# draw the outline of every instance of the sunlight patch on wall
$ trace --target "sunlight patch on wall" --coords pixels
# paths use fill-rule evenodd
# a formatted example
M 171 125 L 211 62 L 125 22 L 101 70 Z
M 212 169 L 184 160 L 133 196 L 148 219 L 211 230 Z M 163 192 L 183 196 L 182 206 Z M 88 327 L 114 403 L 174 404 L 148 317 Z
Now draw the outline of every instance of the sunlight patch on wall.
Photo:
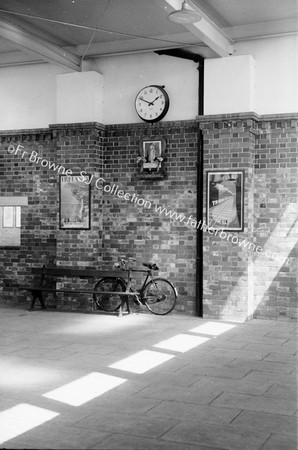
M 271 234 L 263 248 L 263 252 L 265 255 L 267 250 L 273 256 L 278 256 L 273 259 L 259 254 L 248 266 L 248 279 L 246 274 L 240 278 L 237 285 L 229 296 L 232 298 L 235 292 L 246 290 L 250 292 L 254 290 L 254 295 L 250 296 L 248 304 L 247 317 L 252 317 L 254 313 L 257 309 L 278 273 L 298 241 L 297 217 L 298 211 L 298 204 L 290 203 Z M 225 306 L 222 311 L 223 317 L 228 311 L 228 306 Z
M 155 367 L 175 357 L 172 355 L 147 350 L 143 350 L 132 355 L 109 366 L 111 368 L 118 369 L 123 371 L 134 372 L 132 373 L 142 374 Z
M 0 412 L 0 444 L 16 437 L 60 415 L 55 412 L 34 406 L 27 404 L 20 404 L 4 411 Z
M 56 400 L 60 402 L 68 404 L 72 406 L 79 406 L 97 397 L 127 381 L 126 379 L 116 377 L 100 373 L 94 372 L 54 390 L 42 395 L 45 397 Z
M 179 334 L 174 336 L 153 346 L 155 347 L 164 349 L 171 350 L 183 353 L 188 351 L 200 345 L 209 340 L 209 338 L 194 336 L 183 334 Z

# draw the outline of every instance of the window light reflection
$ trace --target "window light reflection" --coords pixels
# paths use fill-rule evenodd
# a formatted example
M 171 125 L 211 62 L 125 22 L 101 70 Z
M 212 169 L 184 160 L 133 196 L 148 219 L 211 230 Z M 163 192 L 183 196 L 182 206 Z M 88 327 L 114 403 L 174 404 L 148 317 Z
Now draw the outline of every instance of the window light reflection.
M 204 334 L 215 336 L 217 336 L 229 330 L 233 329 L 236 325 L 229 324 L 220 322 L 208 322 L 206 323 L 201 325 L 195 328 L 190 330 L 190 332 Z
M 112 368 L 135 373 L 142 374 L 155 367 L 173 358 L 175 356 L 163 353 L 152 351 L 147 350 L 143 350 L 111 365 L 108 367 Z
M 179 334 L 175 336 L 166 340 L 162 341 L 154 346 L 155 347 L 161 348 L 169 350 L 172 350 L 183 353 L 196 347 L 200 345 L 209 340 L 209 338 L 189 335 L 183 334 Z
M 59 415 L 58 413 L 38 407 L 27 404 L 20 404 L 4 411 L 0 412 L 0 444 L 16 437 L 48 421 Z
M 126 379 L 121 378 L 100 373 L 92 373 L 45 394 L 42 396 L 52 399 L 74 406 L 79 406 L 97 397 L 127 381 Z

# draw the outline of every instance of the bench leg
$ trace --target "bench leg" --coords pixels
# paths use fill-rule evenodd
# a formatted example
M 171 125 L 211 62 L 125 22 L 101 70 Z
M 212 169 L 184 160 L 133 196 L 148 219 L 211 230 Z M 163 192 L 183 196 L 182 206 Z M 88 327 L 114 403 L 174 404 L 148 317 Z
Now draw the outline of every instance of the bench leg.
M 119 317 L 122 317 L 123 313 L 123 308 L 126 303 L 126 305 L 127 313 L 130 314 L 129 297 L 130 296 L 125 296 L 125 297 L 123 296 L 119 310 Z
M 46 309 L 46 307 L 43 299 L 42 292 L 40 291 L 32 291 L 32 300 L 29 311 L 33 311 L 34 309 L 35 303 L 37 298 L 39 299 L 40 303 L 42 309 Z

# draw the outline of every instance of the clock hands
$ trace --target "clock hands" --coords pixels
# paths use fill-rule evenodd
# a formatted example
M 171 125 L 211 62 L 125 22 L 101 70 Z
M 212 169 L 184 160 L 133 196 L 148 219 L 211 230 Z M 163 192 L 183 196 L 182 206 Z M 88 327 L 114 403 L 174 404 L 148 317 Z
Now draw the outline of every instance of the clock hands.
M 140 100 L 141 100 L 149 104 L 150 106 L 151 102 L 148 101 L 141 97 L 140 96 Z
M 153 105 L 155 101 L 160 97 L 158 95 L 153 101 L 149 103 L 149 105 Z
M 150 102 L 146 100 L 142 97 L 140 97 L 140 101 L 141 100 L 145 102 L 148 103 L 149 106 L 153 106 L 155 101 L 160 97 L 158 95 L 154 100 Z

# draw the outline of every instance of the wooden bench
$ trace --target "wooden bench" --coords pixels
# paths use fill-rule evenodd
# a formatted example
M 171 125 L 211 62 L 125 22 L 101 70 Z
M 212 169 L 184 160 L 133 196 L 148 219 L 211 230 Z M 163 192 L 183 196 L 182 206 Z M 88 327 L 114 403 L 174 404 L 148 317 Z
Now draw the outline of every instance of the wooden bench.
M 93 283 L 104 277 L 121 278 L 125 280 L 128 284 L 130 279 L 130 270 L 100 270 L 89 268 L 84 269 L 76 268 L 52 267 L 44 266 L 40 268 L 35 267 L 31 268 L 31 274 L 38 278 L 32 285 L 20 286 L 17 289 L 30 291 L 32 295 L 32 300 L 30 308 L 30 311 L 33 311 L 36 300 L 39 299 L 40 303 L 42 309 L 46 309 L 43 296 L 43 292 L 64 293 L 98 294 L 102 292 L 96 291 L 92 289 L 76 287 L 72 288 L 56 288 L 56 286 L 48 286 L 46 282 L 51 281 L 51 283 L 56 285 L 55 278 L 76 278 L 93 280 Z M 119 309 L 119 316 L 122 316 L 124 304 L 126 304 L 128 312 L 129 311 L 127 295 L 132 295 L 134 294 L 126 290 L 125 292 L 110 292 L 111 293 L 124 296 Z M 109 295 L 109 291 L 104 293 Z

